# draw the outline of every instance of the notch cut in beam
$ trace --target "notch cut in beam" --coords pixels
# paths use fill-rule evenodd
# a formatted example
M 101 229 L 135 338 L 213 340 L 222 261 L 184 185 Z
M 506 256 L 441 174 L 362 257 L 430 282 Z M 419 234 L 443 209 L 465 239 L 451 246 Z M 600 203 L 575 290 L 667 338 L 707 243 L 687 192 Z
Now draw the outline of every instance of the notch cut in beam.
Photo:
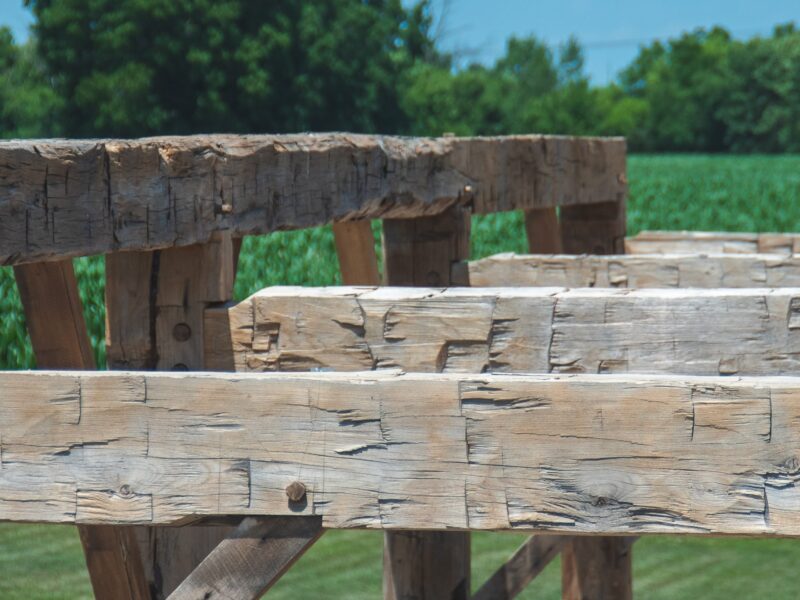
M 467 263 L 470 279 L 476 287 L 508 286 L 513 287 L 536 286 L 652 288 L 701 288 L 800 287 L 800 257 L 772 254 L 639 254 L 598 256 L 594 255 L 518 255 L 509 253 L 496 255 Z
M 2 457 L 0 472 L 0 516 L 1 520 L 107 524 L 167 524 L 202 515 L 317 515 L 328 528 L 510 530 L 597 535 L 657 533 L 762 536 L 800 536 L 799 446 L 800 378 L 735 378 L 638 375 L 487 375 L 368 373 L 236 374 L 89 372 L 7 372 L 0 374 Z M 306 493 L 290 500 L 285 489 L 298 480 Z
M 137 140 L 20 140 L 0 142 L 0 264 L 13 264 L 125 250 L 149 250 L 207 242 L 215 231 L 229 231 L 236 236 L 318 226 L 335 221 L 382 218 L 412 218 L 437 214 L 456 204 L 468 205 L 480 213 L 621 200 L 626 194 L 624 139 L 535 136 L 471 138 L 405 138 L 332 133 L 272 136 L 260 135 L 245 136 L 227 135 L 149 138 Z
M 206 367 L 216 370 L 248 372 L 325 370 L 354 371 L 381 368 L 443 372 L 676 373 L 699 375 L 772 375 L 797 373 L 800 368 L 800 288 L 764 289 L 668 289 L 658 290 L 531 288 L 414 289 L 404 288 L 326 288 L 268 287 L 236 305 L 206 310 Z

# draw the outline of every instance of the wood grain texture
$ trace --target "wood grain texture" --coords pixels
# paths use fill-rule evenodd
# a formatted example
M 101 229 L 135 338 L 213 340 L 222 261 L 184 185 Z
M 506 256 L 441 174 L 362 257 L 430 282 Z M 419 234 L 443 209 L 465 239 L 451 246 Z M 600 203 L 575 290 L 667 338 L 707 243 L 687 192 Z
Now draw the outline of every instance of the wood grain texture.
M 439 598 L 454 600 L 467 600 L 471 590 L 471 547 L 469 533 L 445 531 L 400 531 L 386 533 L 384 537 L 383 592 L 384 600 L 435 600 Z M 463 206 L 454 206 L 438 215 L 416 219 L 384 219 L 382 237 L 384 268 L 384 280 L 387 285 L 407 286 L 434 285 L 469 285 L 468 278 L 454 272 L 453 266 L 465 260 L 469 255 L 471 211 Z M 435 361 L 419 364 L 419 370 L 425 372 L 434 371 L 439 367 Z
M 529 538 L 499 569 L 492 574 L 476 593 L 472 595 L 471 600 L 510 600 L 518 596 L 531 581 L 541 573 L 548 564 L 561 552 L 566 536 L 540 535 L 534 535 Z
M 592 254 L 599 255 L 620 254 L 625 251 L 626 213 L 624 197 L 620 200 L 588 205 L 575 205 L 562 207 L 559 220 L 560 226 L 563 252 L 567 254 Z
M 596 537 L 574 536 L 562 551 L 562 598 L 566 600 L 633 600 L 632 578 L 632 545 L 635 538 L 625 537 Z M 580 577 L 575 577 L 571 574 L 580 571 Z M 613 572 L 614 576 L 609 578 L 609 572 Z
M 790 255 L 800 253 L 800 235 L 789 233 L 744 233 L 677 231 L 644 231 L 625 240 L 625 251 L 629 254 L 654 253 L 712 253 L 753 254 L 757 253 Z
M 436 214 L 455 204 L 469 204 L 479 213 L 615 200 L 625 195 L 625 141 L 620 139 L 519 136 L 496 138 L 398 138 L 335 133 L 273 136 L 238 136 L 230 135 L 152 138 L 137 140 L 20 140 L 0 142 L 0 265 L 127 250 L 149 250 L 207 242 L 216 230 L 242 235 L 316 226 L 335 221 L 362 218 L 405 218 Z
M 54 369 L 93 369 L 95 364 L 71 259 L 46 263 L 37 263 L 15 266 L 14 272 L 25 315 L 27 326 L 38 367 Z M 94 595 L 99 600 L 140 600 L 146 597 L 147 589 L 143 568 L 131 528 L 102 525 L 78 527 Z M 0 459 L 0 469 L 4 462 Z
M 216 345 L 206 345 L 206 365 L 215 370 L 249 371 L 362 370 L 397 367 L 410 371 L 462 372 L 653 373 L 772 375 L 797 373 L 800 366 L 800 288 L 618 290 L 614 289 L 511 288 L 501 289 L 304 288 L 277 287 L 264 289 L 239 304 L 206 310 L 206 330 Z
M 524 214 L 524 220 L 529 252 L 533 254 L 560 254 L 562 246 L 560 225 L 555 207 L 548 208 L 527 210 Z M 474 282 L 476 286 L 481 285 Z
M 800 536 L 798 468 L 800 379 L 615 375 L 489 375 L 368 373 L 240 374 L 9 372 L 0 375 L 0 427 L 3 461 L 0 476 L 0 520 L 94 524 L 171 523 L 196 515 L 317 515 L 331 528 L 522 530 L 583 534 L 675 533 Z M 305 504 L 289 502 L 284 488 L 297 479 L 307 487 Z
M 332 226 L 343 285 L 380 285 L 381 281 L 378 268 L 378 262 L 375 247 L 375 243 L 370 221 L 367 220 L 336 222 Z
M 267 592 L 294 563 L 322 535 L 321 519 L 317 517 L 296 517 L 248 517 L 206 557 L 169 597 L 169 600 L 206 600 L 216 598 L 228 600 L 255 600 Z
M 204 311 L 210 305 L 228 300 L 232 294 L 235 253 L 230 233 L 215 233 L 209 243 L 156 251 L 115 253 L 108 256 L 106 263 L 107 353 L 109 366 L 113 369 L 203 370 Z M 194 525 L 180 528 L 136 527 L 151 597 L 155 599 L 165 598 L 207 555 L 231 530 L 225 526 Z
M 650 288 L 736 288 L 759 287 L 800 287 L 800 257 L 772 254 L 640 254 L 607 256 L 585 255 L 520 255 L 505 253 L 466 263 L 470 279 L 475 287 L 510 287 L 533 286 Z

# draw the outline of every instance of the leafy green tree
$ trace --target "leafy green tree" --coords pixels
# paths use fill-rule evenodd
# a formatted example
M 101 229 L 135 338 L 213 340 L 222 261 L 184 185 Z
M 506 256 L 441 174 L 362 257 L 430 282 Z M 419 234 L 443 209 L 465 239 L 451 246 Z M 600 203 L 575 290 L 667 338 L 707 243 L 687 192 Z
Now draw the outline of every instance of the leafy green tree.
M 209 131 L 250 132 L 280 132 L 305 130 L 402 131 L 408 127 L 408 119 L 400 108 L 399 83 L 416 62 L 435 59 L 436 51 L 430 32 L 430 8 L 424 0 L 407 9 L 400 0 L 318 0 L 314 2 L 223 0 L 25 0 L 35 15 L 39 49 L 64 105 L 59 117 L 68 136 L 132 136 Z

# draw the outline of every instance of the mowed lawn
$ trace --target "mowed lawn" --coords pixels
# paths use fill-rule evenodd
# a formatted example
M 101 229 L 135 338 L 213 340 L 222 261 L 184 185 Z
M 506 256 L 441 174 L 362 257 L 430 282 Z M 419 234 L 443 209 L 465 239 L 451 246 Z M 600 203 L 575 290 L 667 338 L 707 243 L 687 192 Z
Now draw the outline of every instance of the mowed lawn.
M 628 231 L 633 234 L 644 229 L 754 231 L 800 231 L 800 157 L 660 156 L 634 156 L 629 159 L 630 198 L 628 208 Z M 634 546 L 635 590 L 639 598 L 667 599 L 690 598 L 796 598 L 800 579 L 796 566 L 800 561 L 800 541 L 647 537 Z M 91 597 L 77 533 L 73 527 L 0 524 L 0 600 L 69 599 Z M 375 598 L 381 595 L 381 533 L 349 531 L 327 533 L 269 594 L 273 598 Z M 340 283 L 330 227 L 246 239 L 235 290 L 239 299 L 268 284 L 333 285 Z M 29 368 L 33 363 L 11 268 L 0 268 L 0 369 Z M 508 213 L 474 218 L 472 252 L 474 258 L 507 251 L 524 252 L 526 244 L 520 215 Z M 103 365 L 103 262 L 95 258 L 76 260 L 87 317 L 99 363 Z M 526 537 L 521 535 L 481 533 L 473 536 L 473 586 L 478 586 Z M 559 598 L 559 565 L 554 563 L 525 591 L 524 598 Z

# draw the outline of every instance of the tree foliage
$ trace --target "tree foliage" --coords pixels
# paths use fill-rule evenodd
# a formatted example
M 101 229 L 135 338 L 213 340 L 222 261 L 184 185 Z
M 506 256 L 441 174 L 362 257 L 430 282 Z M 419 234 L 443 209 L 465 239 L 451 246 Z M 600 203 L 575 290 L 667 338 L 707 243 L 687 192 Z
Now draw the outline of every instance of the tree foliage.
M 699 29 L 670 40 L 643 46 L 634 60 L 607 86 L 593 86 L 585 73 L 583 48 L 575 37 L 554 48 L 533 36 L 509 38 L 504 54 L 492 64 L 459 65 L 437 47 L 429 0 L 411 5 L 401 0 L 273 0 L 269 3 L 234 0 L 25 0 L 36 18 L 31 41 L 17 46 L 7 30 L 0 29 L 0 135 L 134 136 L 207 132 L 280 132 L 314 130 L 342 130 L 423 135 L 488 135 L 538 133 L 627 136 L 631 149 L 648 151 L 759 152 L 800 151 L 800 33 L 792 24 L 777 27 L 771 36 L 738 41 L 722 28 Z

